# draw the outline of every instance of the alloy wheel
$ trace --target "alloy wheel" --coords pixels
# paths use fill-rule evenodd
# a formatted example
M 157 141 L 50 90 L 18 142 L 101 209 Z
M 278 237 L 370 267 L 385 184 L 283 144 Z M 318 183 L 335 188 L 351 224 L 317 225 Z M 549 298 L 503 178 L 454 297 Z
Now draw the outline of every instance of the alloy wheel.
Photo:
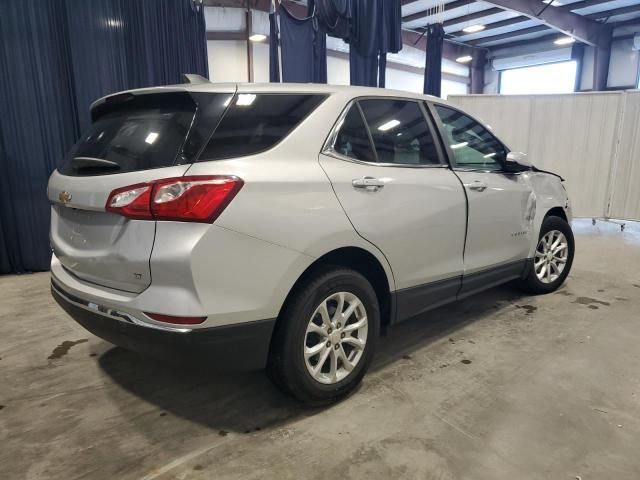
M 363 303 L 357 296 L 349 292 L 338 292 L 331 295 L 321 302 L 312 315 L 307 326 L 304 344 L 304 358 L 306 367 L 310 375 L 317 381 L 323 384 L 334 384 L 339 382 L 350 374 L 362 358 L 367 341 L 368 327 L 366 311 Z
M 534 267 L 537 278 L 543 283 L 548 284 L 552 283 L 558 279 L 562 273 L 566 265 L 568 259 L 569 249 L 568 241 L 563 233 L 557 230 L 553 230 L 546 233 L 540 240 L 537 246 L 534 259 Z

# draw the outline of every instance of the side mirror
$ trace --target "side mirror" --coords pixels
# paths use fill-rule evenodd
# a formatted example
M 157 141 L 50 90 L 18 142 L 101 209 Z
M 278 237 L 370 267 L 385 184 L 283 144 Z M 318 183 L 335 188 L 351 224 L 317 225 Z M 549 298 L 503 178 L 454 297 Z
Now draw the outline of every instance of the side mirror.
M 527 159 L 527 154 L 520 152 L 508 152 L 506 159 L 506 166 L 508 170 L 518 171 L 529 170 L 532 166 L 531 162 Z

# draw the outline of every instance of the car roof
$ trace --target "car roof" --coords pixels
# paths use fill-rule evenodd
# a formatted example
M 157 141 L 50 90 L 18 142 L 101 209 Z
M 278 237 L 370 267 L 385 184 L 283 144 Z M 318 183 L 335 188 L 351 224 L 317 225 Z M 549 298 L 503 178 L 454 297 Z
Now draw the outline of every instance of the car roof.
M 109 97 L 126 93 L 138 95 L 147 94 L 180 91 L 192 92 L 231 93 L 236 92 L 241 93 L 304 93 L 327 94 L 339 94 L 347 98 L 351 98 L 371 96 L 380 97 L 396 97 L 409 98 L 447 104 L 443 99 L 434 96 L 426 95 L 405 91 L 382 88 L 308 83 L 226 83 L 204 82 L 202 83 L 191 83 L 129 90 L 108 95 L 97 100 L 91 105 L 92 110 L 96 105 L 104 102 Z

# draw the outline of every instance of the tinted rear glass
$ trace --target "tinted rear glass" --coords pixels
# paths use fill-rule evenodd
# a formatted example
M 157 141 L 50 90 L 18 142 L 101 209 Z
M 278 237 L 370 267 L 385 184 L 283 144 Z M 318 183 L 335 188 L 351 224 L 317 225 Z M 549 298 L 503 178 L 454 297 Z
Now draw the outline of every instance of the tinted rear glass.
M 60 172 L 66 175 L 84 176 L 119 173 L 163 167 L 174 165 L 185 141 L 195 113 L 196 105 L 187 95 L 177 94 L 158 94 L 125 100 L 120 104 L 106 106 L 88 130 L 68 153 Z
M 361 115 L 358 106 L 354 105 L 350 109 L 338 134 L 333 148 L 337 152 L 348 157 L 363 161 L 374 162 L 377 160 L 373 152 L 368 132 Z
M 270 149 L 283 139 L 325 99 L 325 95 L 291 94 L 240 94 L 233 98 L 229 107 L 200 157 L 198 161 L 204 161 L 245 156 L 255 154 Z

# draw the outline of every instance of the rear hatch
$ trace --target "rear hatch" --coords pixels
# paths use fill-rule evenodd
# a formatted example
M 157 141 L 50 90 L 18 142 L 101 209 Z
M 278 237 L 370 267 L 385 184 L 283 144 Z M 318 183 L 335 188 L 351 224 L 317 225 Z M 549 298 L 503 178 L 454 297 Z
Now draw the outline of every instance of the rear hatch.
M 154 242 L 156 221 L 131 219 L 106 211 L 105 206 L 110 193 L 117 188 L 185 174 L 203 142 L 208 128 L 224 113 L 224 102 L 216 102 L 217 106 L 208 106 L 203 113 L 198 107 L 198 97 L 183 91 L 164 92 L 160 93 L 130 93 L 115 95 L 97 103 L 92 109 L 93 123 L 68 154 L 62 167 L 51 176 L 48 187 L 48 196 L 52 204 L 51 244 L 56 256 L 66 270 L 85 281 L 112 288 L 132 292 L 141 292 L 151 284 L 151 275 L 149 262 Z M 207 124 L 197 126 L 195 120 L 197 111 Z M 230 97 L 232 90 L 223 94 Z

